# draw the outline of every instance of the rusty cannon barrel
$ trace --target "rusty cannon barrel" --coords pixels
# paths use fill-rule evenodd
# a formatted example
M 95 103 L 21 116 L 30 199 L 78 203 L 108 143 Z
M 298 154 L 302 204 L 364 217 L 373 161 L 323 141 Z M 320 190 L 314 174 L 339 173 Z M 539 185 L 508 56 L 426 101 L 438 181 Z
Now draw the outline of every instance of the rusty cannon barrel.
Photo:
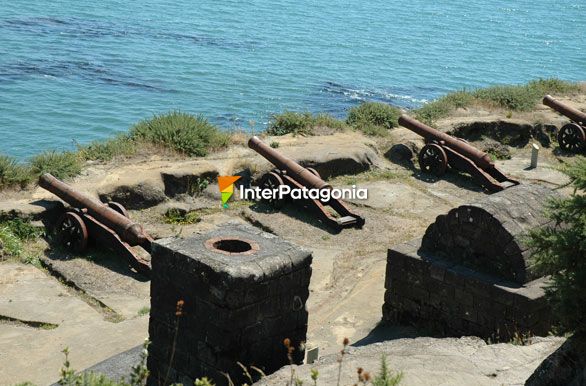
M 586 113 L 572 107 L 564 104 L 550 96 L 551 95 L 546 95 L 543 99 L 543 104 L 549 107 L 579 124 L 586 125 Z
M 248 146 L 264 157 L 278 169 L 286 172 L 286 174 L 307 188 L 322 189 L 331 189 L 331 186 L 309 170 L 303 167 L 291 159 L 279 153 L 260 140 L 257 136 L 253 136 L 248 142 Z
M 97 220 L 113 230 L 119 235 L 121 239 L 132 246 L 143 245 L 149 242 L 149 238 L 145 233 L 141 225 L 132 221 L 126 217 L 100 202 L 97 202 L 89 197 L 78 192 L 49 173 L 45 173 L 39 179 L 39 185 L 54 194 L 73 207 L 79 209 L 86 209 L 88 214 L 92 216 Z
M 448 147 L 473 161 L 476 165 L 482 169 L 489 169 L 494 168 L 494 164 L 491 160 L 488 154 L 475 148 L 462 140 L 453 137 L 424 124 L 406 115 L 401 115 L 398 120 L 398 123 L 423 137 L 428 142 L 436 141 L 442 145 Z

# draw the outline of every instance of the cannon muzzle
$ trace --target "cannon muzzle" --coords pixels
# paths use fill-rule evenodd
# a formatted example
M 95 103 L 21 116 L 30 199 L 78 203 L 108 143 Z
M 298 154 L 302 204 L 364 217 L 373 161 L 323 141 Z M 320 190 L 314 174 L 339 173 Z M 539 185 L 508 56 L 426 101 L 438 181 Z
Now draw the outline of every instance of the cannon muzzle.
M 253 136 L 248 142 L 248 146 L 264 157 L 278 169 L 282 171 L 307 188 L 324 189 L 330 189 L 331 186 L 309 170 L 303 167 L 291 159 L 279 153 L 260 140 L 257 136 Z
M 543 104 L 551 108 L 561 114 L 567 117 L 573 121 L 581 125 L 586 125 L 586 113 L 562 103 L 549 95 L 546 95 L 543 99 Z
M 144 245 L 149 242 L 150 238 L 146 234 L 140 224 L 133 222 L 128 218 L 100 202 L 97 202 L 89 197 L 75 190 L 49 173 L 46 173 L 39 177 L 39 185 L 57 196 L 74 208 L 81 209 L 86 209 L 89 214 L 102 223 L 116 232 L 122 240 L 133 246 L 140 245 Z

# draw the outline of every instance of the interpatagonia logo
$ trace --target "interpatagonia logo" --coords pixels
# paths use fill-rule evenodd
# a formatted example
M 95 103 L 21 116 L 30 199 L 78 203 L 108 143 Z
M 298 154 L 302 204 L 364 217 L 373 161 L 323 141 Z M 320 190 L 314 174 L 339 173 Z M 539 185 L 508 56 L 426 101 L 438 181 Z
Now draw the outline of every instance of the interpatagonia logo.
M 232 196 L 234 192 L 234 183 L 241 178 L 239 176 L 218 176 L 218 183 L 221 196 L 222 207 L 228 208 L 228 201 Z

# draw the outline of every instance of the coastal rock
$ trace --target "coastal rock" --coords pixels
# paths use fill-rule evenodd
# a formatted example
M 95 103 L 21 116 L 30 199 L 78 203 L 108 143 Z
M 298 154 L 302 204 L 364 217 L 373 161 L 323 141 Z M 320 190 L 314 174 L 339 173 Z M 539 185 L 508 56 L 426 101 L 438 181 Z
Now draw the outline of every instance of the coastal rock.
M 531 374 L 539 362 L 554 351 L 563 343 L 564 339 L 555 337 L 535 338 L 533 343 L 525 346 L 506 344 L 495 344 L 489 345 L 479 338 L 471 337 L 441 339 L 424 337 L 412 339 L 399 339 L 376 343 L 360 347 L 349 347 L 341 365 L 341 384 L 352 384 L 356 382 L 356 370 L 359 366 L 375 377 L 381 366 L 381 359 L 384 355 L 390 371 L 403 373 L 402 385 L 406 386 L 435 384 L 452 385 L 485 385 L 522 384 Z M 337 383 L 340 364 L 338 360 L 340 354 L 322 357 L 317 363 L 294 366 L 295 376 L 306 383 L 311 383 L 310 371 L 315 368 L 319 373 L 318 384 L 331 385 Z M 285 384 L 291 377 L 291 366 L 287 366 L 254 384 L 259 386 Z
M 56 218 L 63 210 L 63 204 L 61 201 L 53 200 L 47 200 L 43 199 L 32 201 L 25 199 L 23 200 L 10 200 L 0 201 L 0 219 L 13 219 L 18 218 L 24 220 L 30 220 L 35 221 Z
M 206 190 L 209 184 L 215 180 L 219 173 L 216 169 L 209 165 L 209 167 L 197 168 L 188 168 L 176 170 L 163 171 L 161 174 L 165 189 L 165 194 L 170 197 L 174 197 L 181 194 L 186 194 L 191 196 L 199 194 Z
M 280 142 L 279 152 L 294 160 L 305 167 L 311 167 L 318 171 L 322 178 L 326 179 L 341 175 L 357 174 L 371 169 L 379 160 L 374 141 L 354 132 L 347 132 L 331 135 L 305 137 L 286 135 L 262 140 L 268 143 L 275 139 Z M 255 158 L 258 162 L 258 170 L 263 172 L 271 170 L 274 166 L 264 159 Z
M 142 182 L 135 185 L 123 185 L 115 187 L 112 191 L 101 192 L 97 193 L 101 201 L 105 203 L 110 201 L 114 201 L 120 203 L 128 209 L 142 209 L 151 207 L 159 204 L 167 199 L 165 193 L 160 189 L 147 182 Z

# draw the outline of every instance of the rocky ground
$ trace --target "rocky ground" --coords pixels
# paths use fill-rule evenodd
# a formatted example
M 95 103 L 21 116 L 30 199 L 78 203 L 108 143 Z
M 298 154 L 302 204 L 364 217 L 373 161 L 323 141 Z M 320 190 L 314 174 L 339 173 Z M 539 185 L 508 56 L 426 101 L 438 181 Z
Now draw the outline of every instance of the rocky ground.
M 267 143 L 278 141 L 278 151 L 316 169 L 336 187 L 355 185 L 369 189 L 369 200 L 351 202 L 351 207 L 367 219 L 363 229 L 348 229 L 336 234 L 304 209 L 289 204 L 278 212 L 261 203 L 233 202 L 229 209 L 221 209 L 215 176 L 249 172 L 256 178 L 272 166 L 242 144 L 201 159 L 186 159 L 168 156 L 152 156 L 106 164 L 90 164 L 70 185 L 94 197 L 122 202 L 129 210 L 131 218 L 143 224 L 153 237 L 183 236 L 212 229 L 229 220 L 247 222 L 314 251 L 313 274 L 310 286 L 308 346 L 319 347 L 320 355 L 337 354 L 344 336 L 359 346 L 374 342 L 427 335 L 427 331 L 409 326 L 379 326 L 384 293 L 384 278 L 387 248 L 420 235 L 436 216 L 485 194 L 470 177 L 451 171 L 440 179 L 421 174 L 411 158 L 412 152 L 424 145 L 420 138 L 406 129 L 397 128 L 385 139 L 372 139 L 355 132 L 309 137 L 282 137 L 266 138 Z M 54 383 L 63 362 L 62 349 L 69 346 L 73 367 L 82 369 L 141 344 L 148 335 L 149 282 L 110 253 L 93 248 L 83 256 L 72 256 L 41 239 L 27 246 L 28 251 L 40 255 L 40 267 L 9 261 L 0 262 L 0 385 L 28 380 L 40 384 Z M 459 377 L 467 384 L 521 383 L 544 358 L 561 344 L 561 339 L 551 338 L 527 347 L 504 345 L 487 345 L 475 339 L 440 339 L 421 338 L 413 340 L 394 340 L 375 347 L 369 357 L 368 368 L 375 369 L 379 351 L 390 349 L 393 367 L 406 372 L 405 384 L 421 384 L 435 375 L 446 384 Z M 568 178 L 554 168 L 571 156 L 559 153 L 555 142 L 541 150 L 539 168 L 529 169 L 530 144 L 540 141 L 547 146 L 548 131 L 566 121 L 544 108 L 531 115 L 507 118 L 507 112 L 461 111 L 438 125 L 472 140 L 475 146 L 511 153 L 511 159 L 496 162 L 506 174 L 525 183 L 539 183 L 565 191 Z M 0 217 L 15 216 L 40 220 L 47 209 L 61 210 L 56 198 L 39 187 L 25 192 L 1 192 Z M 173 207 L 179 213 L 192 212 L 201 220 L 192 224 L 168 223 L 164 215 Z M 586 108 L 586 98 L 580 98 L 575 106 Z M 479 128 L 491 134 L 488 138 L 477 136 Z M 337 365 L 331 362 L 324 371 L 331 371 Z M 348 377 L 353 371 L 353 362 L 347 367 Z M 212 180 L 208 187 L 202 181 Z

